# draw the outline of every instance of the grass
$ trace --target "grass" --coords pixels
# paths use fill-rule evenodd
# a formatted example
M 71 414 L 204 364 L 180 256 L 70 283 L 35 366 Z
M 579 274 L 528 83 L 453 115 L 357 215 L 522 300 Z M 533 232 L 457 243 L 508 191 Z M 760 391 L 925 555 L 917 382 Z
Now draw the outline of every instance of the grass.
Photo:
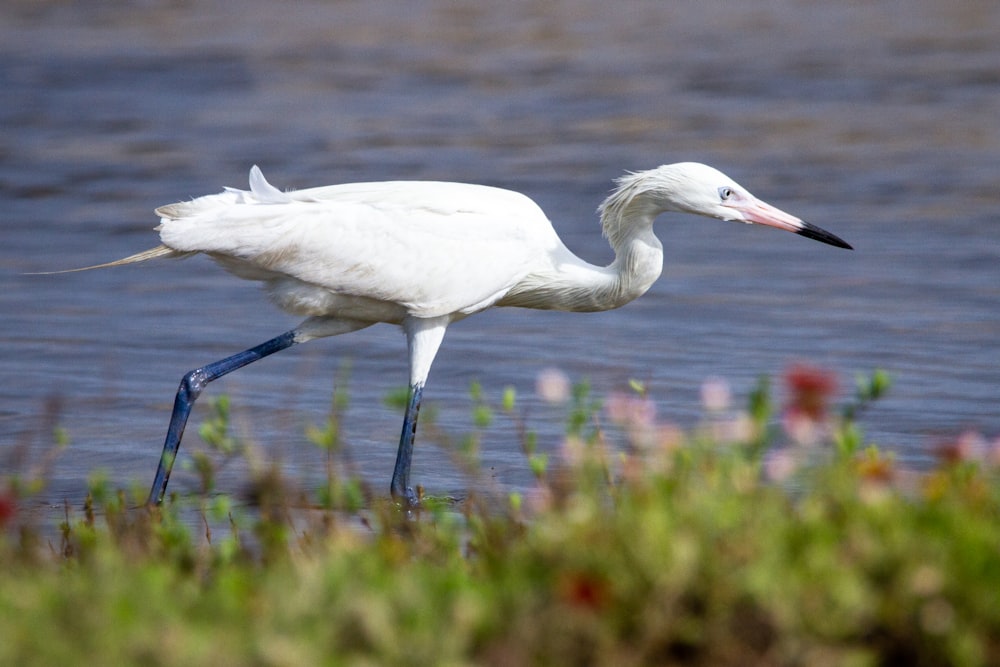
M 478 434 L 497 418 L 514 418 L 535 487 L 500 497 L 471 496 L 458 503 L 427 497 L 422 510 L 408 514 L 338 472 L 339 421 L 346 397 L 335 395 L 328 422 L 310 429 L 307 437 L 329 453 L 329 483 L 317 491 L 295 491 L 271 466 L 255 464 L 255 504 L 245 506 L 213 490 L 212 471 L 228 457 L 244 455 L 241 443 L 228 433 L 228 407 L 223 400 L 200 430 L 210 451 L 193 457 L 205 493 L 171 500 L 158 509 L 137 508 L 142 496 L 94 479 L 85 509 L 71 513 L 54 536 L 20 510 L 41 483 L 7 474 L 0 490 L 0 664 L 285 665 L 499 665 L 548 664 L 619 665 L 1000 665 L 1000 448 L 967 434 L 942 447 L 938 465 L 923 471 L 904 470 L 889 455 L 865 444 L 857 420 L 889 387 L 882 372 L 859 381 L 855 396 L 841 407 L 831 405 L 835 379 L 819 369 L 797 367 L 786 372 L 780 410 L 765 381 L 751 394 L 747 410 L 732 409 L 725 384 L 705 383 L 705 423 L 688 433 L 657 420 L 642 385 L 599 402 L 585 385 L 572 386 L 556 373 L 540 380 L 539 395 L 566 407 L 566 442 L 546 451 L 521 417 L 511 389 L 492 402 L 480 386 L 472 389 L 473 433 L 450 437 L 430 423 L 424 434 L 455 449 L 457 463 L 474 476 Z M 192 512 L 203 520 L 194 528 L 181 517 Z

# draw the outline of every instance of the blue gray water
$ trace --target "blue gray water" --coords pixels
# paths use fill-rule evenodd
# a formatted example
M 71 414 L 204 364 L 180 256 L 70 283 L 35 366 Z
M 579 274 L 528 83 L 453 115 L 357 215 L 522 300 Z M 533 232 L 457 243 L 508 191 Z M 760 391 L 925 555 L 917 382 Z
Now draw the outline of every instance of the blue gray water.
M 440 0 L 377 3 L 315 2 L 176 2 L 131 3 L 13 2 L 0 9 L 0 341 L 0 465 L 5 473 L 38 463 L 55 424 L 65 429 L 71 445 L 53 462 L 43 500 L 79 503 L 90 472 L 101 468 L 115 483 L 149 485 L 175 390 L 183 372 L 281 333 L 297 321 L 271 307 L 257 288 L 226 274 L 204 258 L 53 276 L 23 274 L 103 262 L 155 245 L 153 207 L 244 184 L 255 162 L 279 188 L 299 188 L 356 180 L 415 179 L 467 180 L 518 189 L 540 202 L 569 246 L 594 263 L 611 261 L 593 210 L 622 171 L 691 159 L 717 165 L 759 196 L 852 242 L 853 254 L 783 233 L 677 216 L 658 224 L 667 251 L 664 275 L 646 296 L 618 311 L 588 316 L 498 309 L 459 323 L 449 331 L 425 392 L 442 425 L 459 432 L 469 427 L 468 384 L 478 379 L 494 397 L 507 384 L 517 389 L 544 446 L 557 447 L 563 422 L 534 396 L 535 376 L 548 365 L 589 380 L 598 395 L 619 389 L 633 377 L 647 382 L 662 419 L 693 425 L 700 414 L 699 386 L 706 377 L 727 377 L 740 401 L 760 374 L 777 374 L 793 360 L 835 369 L 847 394 L 855 376 L 881 366 L 896 378 L 892 394 L 864 418 L 869 438 L 917 465 L 943 440 L 966 429 L 1000 434 L 1000 121 L 1000 4 L 985 0 L 848 3 L 790 0 L 750 3 L 574 2 L 456 3 Z M 344 424 L 351 460 L 379 489 L 388 484 L 400 417 L 380 399 L 405 382 L 405 341 L 394 328 L 377 326 L 360 334 L 304 345 L 231 375 L 206 393 L 232 395 L 237 427 L 305 484 L 321 473 L 323 457 L 304 437 L 305 426 L 323 421 L 338 367 L 350 359 L 350 404 Z M 484 466 L 496 484 L 516 488 L 530 479 L 510 424 L 500 420 L 484 434 Z M 468 483 L 444 450 L 418 444 L 413 479 L 433 491 L 461 493 Z M 191 488 L 193 476 L 178 470 L 171 488 Z M 226 491 L 240 488 L 236 470 L 219 481 Z M 192 427 L 182 453 L 198 442 Z

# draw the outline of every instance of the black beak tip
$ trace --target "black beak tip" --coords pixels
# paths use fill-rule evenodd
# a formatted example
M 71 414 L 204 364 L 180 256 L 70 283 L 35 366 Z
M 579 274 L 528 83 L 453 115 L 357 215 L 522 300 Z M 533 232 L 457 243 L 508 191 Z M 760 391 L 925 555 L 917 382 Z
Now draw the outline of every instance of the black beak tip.
M 834 246 L 850 250 L 854 248 L 845 241 L 837 236 L 817 226 L 807 223 L 803 223 L 804 225 L 802 229 L 795 232 L 802 236 Z

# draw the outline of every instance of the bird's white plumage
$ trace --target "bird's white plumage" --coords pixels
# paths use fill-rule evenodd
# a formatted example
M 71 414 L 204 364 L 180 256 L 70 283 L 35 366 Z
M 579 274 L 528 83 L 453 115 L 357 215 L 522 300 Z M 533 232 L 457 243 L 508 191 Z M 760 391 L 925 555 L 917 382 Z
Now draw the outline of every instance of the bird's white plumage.
M 292 313 L 350 323 L 351 328 L 374 322 L 404 323 L 407 318 L 460 318 L 494 305 L 592 312 L 621 306 L 644 293 L 661 273 L 663 248 L 651 229 L 654 219 L 663 211 L 681 211 L 722 219 L 767 224 L 802 233 L 802 221 L 764 204 L 718 170 L 698 163 L 681 163 L 626 175 L 600 208 L 604 231 L 617 255 L 611 266 L 598 267 L 581 260 L 562 244 L 544 213 L 531 199 L 512 191 L 487 186 L 444 182 L 397 181 L 344 184 L 284 192 L 270 185 L 256 166 L 250 172 L 250 191 L 234 189 L 159 208 L 161 241 L 176 254 L 205 253 L 240 277 L 263 281 L 275 303 Z M 141 254 L 118 262 L 138 261 L 151 255 Z M 337 323 L 329 330 L 339 332 L 343 327 Z
M 250 191 L 233 190 L 159 208 L 161 241 L 176 252 L 204 252 L 241 277 L 265 281 L 273 299 L 283 308 L 296 314 L 399 323 L 406 315 L 424 318 L 452 314 L 457 318 L 493 305 L 527 274 L 545 266 L 550 255 L 563 247 L 546 216 L 533 201 L 519 193 L 485 186 L 435 182 L 390 182 L 337 185 L 283 193 L 269 185 L 255 168 Z

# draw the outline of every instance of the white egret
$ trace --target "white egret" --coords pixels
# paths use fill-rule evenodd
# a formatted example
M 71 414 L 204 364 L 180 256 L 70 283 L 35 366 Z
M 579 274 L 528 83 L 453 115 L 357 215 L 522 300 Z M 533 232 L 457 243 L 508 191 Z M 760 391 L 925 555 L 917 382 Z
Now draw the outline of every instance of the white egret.
M 347 184 L 284 192 L 270 185 L 255 165 L 250 171 L 250 191 L 232 190 L 158 208 L 160 246 L 100 267 L 203 253 L 239 277 L 263 282 L 273 302 L 288 312 L 307 317 L 296 328 L 252 348 L 189 372 L 181 381 L 148 503 L 161 503 L 192 405 L 208 383 L 252 362 L 301 342 L 358 330 L 380 322 L 401 325 L 407 337 L 409 357 L 409 394 L 390 490 L 395 500 L 412 505 L 419 501 L 408 481 L 421 396 L 433 361 L 449 324 L 495 305 L 583 312 L 618 308 L 645 293 L 662 271 L 662 245 L 653 232 L 654 218 L 665 212 L 684 212 L 730 221 L 771 226 L 842 248 L 852 248 L 837 236 L 762 202 L 720 171 L 699 163 L 678 163 L 625 175 L 599 208 L 603 231 L 615 252 L 614 262 L 602 268 L 579 258 L 562 244 L 543 211 L 530 198 L 512 191 L 479 185 L 441 182 L 383 182 Z

